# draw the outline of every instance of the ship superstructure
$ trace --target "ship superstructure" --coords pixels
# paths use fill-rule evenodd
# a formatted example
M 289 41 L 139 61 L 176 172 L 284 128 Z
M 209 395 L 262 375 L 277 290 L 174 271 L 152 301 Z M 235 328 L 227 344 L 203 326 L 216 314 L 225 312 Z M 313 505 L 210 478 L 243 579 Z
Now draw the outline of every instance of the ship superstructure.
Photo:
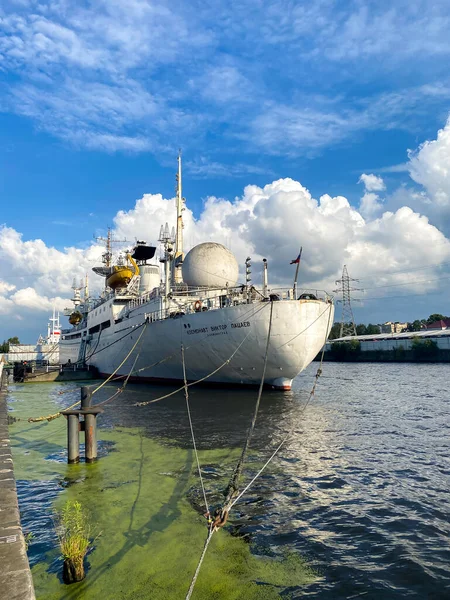
M 268 283 L 268 263 L 263 261 L 263 285 L 261 289 L 254 288 L 247 275 L 245 283 L 238 284 L 239 270 L 235 256 L 221 244 L 208 242 L 197 245 L 184 256 L 182 215 L 185 201 L 181 193 L 181 156 L 178 161 L 176 207 L 177 211 L 176 229 L 162 226 L 159 240 L 162 246 L 162 255 L 158 264 L 155 259 L 156 247 L 138 241 L 132 251 L 124 253 L 116 265 L 112 265 L 111 236 L 109 230 L 103 267 L 95 267 L 94 271 L 105 278 L 105 289 L 100 298 L 90 299 L 85 288 L 85 298 L 81 300 L 81 288 L 74 288 L 74 309 L 66 312 L 73 327 L 63 331 L 61 343 L 61 361 L 91 365 L 97 368 L 102 376 L 113 374 L 127 376 L 136 381 L 183 381 L 181 350 L 183 345 L 187 379 L 191 381 L 205 380 L 210 383 L 253 385 L 259 384 L 263 373 L 266 344 L 270 327 L 270 342 L 264 379 L 266 384 L 278 389 L 289 390 L 294 377 L 310 364 L 324 344 L 333 321 L 334 309 L 331 297 L 324 293 L 303 292 L 297 298 L 293 288 L 271 289 Z

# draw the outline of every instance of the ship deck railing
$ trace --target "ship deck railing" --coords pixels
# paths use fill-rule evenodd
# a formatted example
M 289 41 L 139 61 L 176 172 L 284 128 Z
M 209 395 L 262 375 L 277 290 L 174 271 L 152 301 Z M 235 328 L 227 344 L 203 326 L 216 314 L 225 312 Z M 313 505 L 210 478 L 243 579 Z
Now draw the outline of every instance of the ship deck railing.
M 155 309 L 145 313 L 150 322 L 168 319 L 210 310 L 218 310 L 232 306 L 257 303 L 273 300 L 278 301 L 294 300 L 293 288 L 280 287 L 268 289 L 266 298 L 262 290 L 252 286 L 241 285 L 236 287 L 219 290 L 214 290 L 204 287 L 174 286 L 169 302 L 169 306 L 164 306 L 166 299 L 164 295 L 162 286 L 129 300 L 120 315 L 121 319 L 126 317 L 135 309 L 152 302 L 160 305 Z M 307 288 L 298 288 L 296 295 L 298 300 L 317 300 L 325 302 L 332 302 L 333 298 L 327 291 Z M 91 305 L 93 310 L 111 297 L 123 296 L 119 293 L 112 292 Z M 72 333 L 86 328 L 86 323 L 82 322 L 71 329 L 62 330 L 62 334 Z M 201 303 L 200 309 L 196 307 L 197 301 Z M 215 295 L 208 295 L 215 291 L 219 293 Z
M 233 288 L 216 296 L 202 296 L 206 291 L 211 292 L 209 288 L 190 288 L 190 296 L 175 294 L 169 299 L 169 306 L 164 307 L 165 298 L 160 289 L 151 292 L 131 300 L 126 307 L 125 316 L 134 310 L 154 300 L 159 300 L 160 304 L 155 310 L 144 313 L 150 322 L 180 317 L 189 314 L 213 310 L 218 310 L 234 306 L 267 302 L 271 300 L 278 301 L 294 300 L 293 288 L 271 288 L 265 297 L 261 291 L 253 287 L 247 289 L 244 285 L 237 288 Z M 333 299 L 331 295 L 324 290 L 301 289 L 297 291 L 297 300 L 313 300 L 331 303 Z M 186 303 L 187 296 L 189 299 Z

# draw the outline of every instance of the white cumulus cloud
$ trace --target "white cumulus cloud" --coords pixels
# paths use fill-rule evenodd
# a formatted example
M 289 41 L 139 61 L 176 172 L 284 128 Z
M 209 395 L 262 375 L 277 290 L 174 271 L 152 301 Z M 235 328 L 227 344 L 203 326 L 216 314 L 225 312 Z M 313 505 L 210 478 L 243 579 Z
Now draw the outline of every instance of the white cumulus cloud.
M 365 192 L 361 199 L 359 209 L 360 213 L 367 219 L 373 218 L 380 213 L 383 207 L 383 204 L 379 196 L 376 192 L 385 190 L 386 187 L 382 178 L 373 174 L 367 174 L 363 173 L 360 177 L 358 182 L 364 184 Z
M 252 184 L 245 187 L 241 196 L 231 200 L 212 196 L 205 200 L 201 214 L 196 219 L 188 206 L 184 213 L 184 235 L 186 251 L 200 242 L 214 240 L 231 248 L 241 265 L 241 281 L 245 258 L 250 255 L 253 260 L 253 283 L 259 284 L 262 270 L 262 257 L 268 260 L 270 285 L 276 287 L 292 285 L 294 270 L 290 263 L 302 245 L 303 251 L 299 282 L 302 288 L 333 290 L 335 281 L 340 277 L 343 264 L 347 265 L 351 276 L 362 277 L 364 288 L 376 290 L 370 294 L 384 295 L 387 288 L 400 289 L 402 293 L 427 294 L 436 289 L 442 289 L 442 265 L 450 260 L 450 240 L 422 214 L 406 206 L 374 216 L 372 211 L 354 208 L 344 196 L 322 195 L 318 200 L 299 182 L 285 177 L 261 187 Z M 48 314 L 54 306 L 59 310 L 70 305 L 72 278 L 79 282 L 92 267 L 100 263 L 103 248 L 96 244 L 83 248 L 70 247 L 60 250 L 47 246 L 43 240 L 26 240 L 13 228 L 3 226 L 0 230 L 0 327 L 10 335 L 36 327 L 43 331 Z M 114 218 L 114 235 L 119 238 L 141 239 L 157 245 L 161 224 L 175 225 L 175 200 L 158 194 L 145 194 L 128 210 L 119 211 Z M 92 275 L 90 279 L 91 291 L 98 293 L 104 284 L 102 278 Z M 427 284 L 423 285 L 423 273 L 414 273 L 418 264 L 427 266 Z M 366 209 L 369 196 L 377 203 L 377 194 L 366 189 Z M 12 328 L 12 318 L 18 319 Z
M 39 311 L 49 311 L 53 309 L 53 307 L 58 311 L 62 311 L 67 305 L 67 301 L 60 297 L 49 298 L 43 295 L 39 295 L 33 287 L 27 287 L 19 290 L 10 296 L 9 300 L 13 302 L 16 307 L 22 307 Z
M 370 192 L 375 191 L 373 192 L 382 191 L 386 189 L 386 187 L 382 178 L 373 174 L 367 174 L 363 173 L 359 179 L 359 183 L 363 183 L 366 191 Z
M 444 128 L 439 131 L 435 140 L 427 141 L 422 144 L 416 151 L 409 153 L 409 170 L 411 178 L 425 188 L 431 199 L 438 209 L 450 209 L 450 117 Z
M 345 197 L 325 194 L 317 201 L 301 183 L 290 179 L 280 179 L 262 187 L 251 185 L 245 187 L 243 195 L 232 202 L 226 199 L 213 197 L 207 199 L 200 217 L 196 220 L 189 208 L 185 212 L 185 250 L 202 241 L 215 240 L 232 248 L 242 266 L 247 255 L 253 256 L 255 281 L 258 273 L 257 261 L 268 258 L 271 284 L 288 285 L 294 273 L 288 263 L 297 255 L 299 245 L 303 246 L 301 278 L 306 286 L 332 289 L 344 263 L 350 265 L 354 272 L 374 277 L 375 282 L 403 282 L 402 276 L 397 274 L 378 276 L 383 272 L 411 268 L 418 264 L 437 264 L 450 258 L 450 243 L 438 229 L 429 223 L 428 219 L 406 207 L 386 212 L 380 218 L 368 218 L 352 207 Z M 130 211 L 121 211 L 116 215 L 115 224 L 118 236 L 130 239 L 134 236 L 155 242 L 159 234 L 160 224 L 167 221 L 170 227 L 175 225 L 175 199 L 165 199 L 159 194 L 145 194 Z M 411 290 L 416 288 L 413 278 L 409 277 Z
M 77 284 L 89 273 L 93 265 L 99 262 L 103 249 L 95 244 L 84 249 L 71 247 L 60 250 L 47 246 L 43 239 L 24 240 L 22 235 L 11 227 L 0 226 L 0 331 L 10 331 L 10 335 L 16 335 L 16 332 L 32 330 L 36 333 L 29 341 L 45 330 L 46 318 L 54 308 L 60 311 L 71 304 L 69 300 L 72 294 L 71 286 L 74 278 Z M 91 277 L 92 286 L 95 292 L 101 290 L 101 282 Z
M 15 287 L 14 285 L 7 282 L 3 281 L 0 280 L 0 294 L 4 294 L 12 291 L 16 288 Z

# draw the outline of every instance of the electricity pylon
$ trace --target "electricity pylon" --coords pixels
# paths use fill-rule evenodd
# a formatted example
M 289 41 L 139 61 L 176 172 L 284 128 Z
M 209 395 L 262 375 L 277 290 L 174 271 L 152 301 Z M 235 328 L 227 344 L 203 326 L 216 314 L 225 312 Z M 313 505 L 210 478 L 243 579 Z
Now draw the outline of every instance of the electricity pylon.
M 351 292 L 359 290 L 359 288 L 351 287 L 350 282 L 358 282 L 360 281 L 349 277 L 346 265 L 344 265 L 341 279 L 335 281 L 339 287 L 333 292 L 342 294 L 342 312 L 340 328 L 340 338 L 347 336 L 355 336 L 357 335 L 351 303 Z

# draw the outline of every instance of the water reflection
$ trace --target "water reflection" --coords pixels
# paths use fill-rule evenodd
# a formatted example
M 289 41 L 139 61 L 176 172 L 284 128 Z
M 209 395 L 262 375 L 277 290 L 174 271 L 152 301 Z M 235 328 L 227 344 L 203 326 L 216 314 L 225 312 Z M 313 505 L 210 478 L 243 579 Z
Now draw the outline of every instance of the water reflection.
M 241 446 L 246 436 L 253 413 L 258 391 L 227 390 L 198 388 L 190 390 L 190 407 L 196 434 L 196 442 L 199 449 L 230 448 Z M 145 429 L 147 435 L 166 440 L 185 448 L 192 448 L 192 442 L 186 410 L 184 394 L 180 393 L 160 402 L 143 407 L 135 406 L 136 402 L 146 401 L 160 396 L 168 392 L 168 387 L 129 385 L 116 403 L 102 417 L 103 426 L 117 426 L 134 427 L 138 424 Z M 254 437 L 254 448 L 261 449 L 274 445 L 288 428 L 292 416 L 307 398 L 307 393 L 297 395 L 274 392 L 263 395 Z M 109 397 L 114 392 L 110 389 L 104 391 L 96 400 L 100 401 Z
M 256 545 L 276 554 L 286 549 L 295 549 L 308 558 L 323 575 L 316 583 L 292 592 L 294 597 L 341 600 L 352 597 L 401 599 L 408 598 L 443 600 L 450 597 L 450 502 L 449 498 L 450 468 L 448 437 L 450 426 L 450 365 L 327 364 L 320 382 L 316 397 L 303 412 L 316 369 L 315 364 L 297 379 L 291 393 L 264 393 L 244 480 L 249 480 L 287 432 L 294 432 L 278 456 L 237 506 L 231 524 Z M 166 387 L 129 385 L 114 403 L 107 405 L 101 419 L 101 427 L 139 427 L 141 435 L 190 450 L 192 444 L 183 393 L 147 407 L 136 407 L 135 403 L 158 397 L 171 390 Z M 189 396 L 198 449 L 229 449 L 231 453 L 242 447 L 255 405 L 257 391 L 222 390 L 191 388 Z M 190 451 L 187 463 L 170 501 L 161 507 L 157 521 L 136 524 L 133 509 L 129 516 L 128 532 L 121 549 L 111 560 L 119 560 L 133 544 L 144 543 L 152 529 L 165 526 L 178 515 L 178 503 L 186 486 L 187 474 L 196 468 Z M 230 464 L 202 464 L 209 493 L 215 494 L 226 485 L 230 472 Z M 77 392 L 60 396 L 55 392 L 54 401 L 61 407 L 73 402 Z M 94 398 L 98 402 L 108 398 L 115 389 L 106 385 Z M 39 452 L 52 458 L 52 442 L 50 438 Z M 195 506 L 199 486 L 187 493 Z M 101 494 L 102 484 L 99 477 L 92 492 Z M 138 490 L 134 505 L 141 500 Z
M 288 431 L 294 432 L 279 456 L 237 507 L 233 522 L 242 534 L 251 535 L 254 542 L 276 549 L 294 547 L 313 561 L 325 575 L 319 582 L 298 591 L 299 597 L 341 598 L 362 595 L 366 598 L 450 598 L 450 549 L 448 544 L 450 507 L 448 492 L 450 467 L 447 445 L 450 411 L 450 369 L 448 365 L 351 365 L 327 364 L 316 399 L 302 412 L 315 371 L 314 365 L 296 384 L 291 394 L 267 393 L 263 397 L 252 446 L 256 452 L 245 473 L 248 478 Z M 240 447 L 244 440 L 256 398 L 256 391 L 216 390 L 191 390 L 191 409 L 199 448 Z M 167 388 L 147 390 L 131 388 L 121 406 L 116 406 L 110 418 L 133 426 L 138 419 L 148 435 L 160 437 L 184 447 L 191 447 L 191 441 L 182 394 L 164 403 L 138 408 L 132 405 L 147 394 L 158 396 Z

